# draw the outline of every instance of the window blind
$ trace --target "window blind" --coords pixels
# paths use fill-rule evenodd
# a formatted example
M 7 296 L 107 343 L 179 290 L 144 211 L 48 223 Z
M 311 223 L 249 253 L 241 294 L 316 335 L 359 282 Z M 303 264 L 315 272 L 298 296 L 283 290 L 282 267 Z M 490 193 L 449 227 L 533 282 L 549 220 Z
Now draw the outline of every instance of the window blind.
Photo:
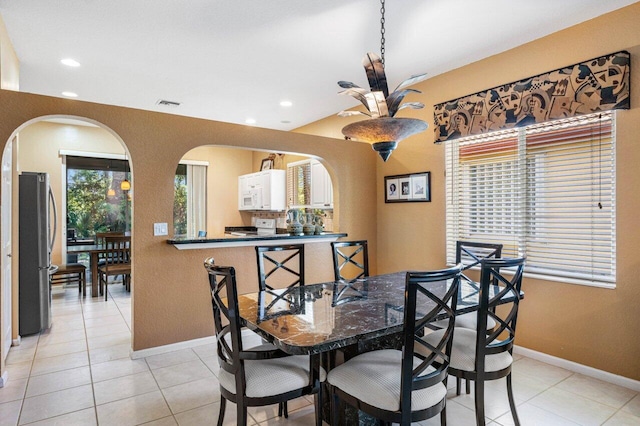
M 613 113 L 602 113 L 562 120 L 475 137 L 457 139 L 446 144 L 447 243 L 447 260 L 452 264 L 455 260 L 455 245 L 457 240 L 504 244 L 503 257 L 527 256 L 526 272 L 573 282 L 593 282 L 610 286 L 615 280 L 615 127 Z
M 309 160 L 299 161 L 300 162 L 290 163 L 287 167 L 287 207 L 298 206 L 311 206 L 311 200 L 310 190 L 311 184 L 311 164 Z

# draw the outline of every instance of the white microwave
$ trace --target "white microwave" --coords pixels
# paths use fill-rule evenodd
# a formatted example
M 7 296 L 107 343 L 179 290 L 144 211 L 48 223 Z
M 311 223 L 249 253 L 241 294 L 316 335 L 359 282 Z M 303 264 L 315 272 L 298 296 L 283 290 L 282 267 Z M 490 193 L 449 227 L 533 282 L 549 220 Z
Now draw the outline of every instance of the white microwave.
M 240 208 L 244 210 L 262 209 L 262 188 L 251 188 L 246 190 L 241 194 L 240 201 Z

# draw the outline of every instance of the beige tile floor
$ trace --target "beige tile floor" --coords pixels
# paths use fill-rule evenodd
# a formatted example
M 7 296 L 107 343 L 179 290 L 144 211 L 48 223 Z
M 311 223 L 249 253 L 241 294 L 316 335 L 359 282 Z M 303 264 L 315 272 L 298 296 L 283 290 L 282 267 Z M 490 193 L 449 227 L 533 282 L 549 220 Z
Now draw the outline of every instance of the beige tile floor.
M 53 297 L 53 328 L 41 334 L 24 338 L 20 346 L 11 348 L 8 358 L 9 383 L 0 392 L 0 426 L 31 425 L 187 425 L 212 425 L 217 419 L 220 397 L 217 377 L 218 367 L 213 346 L 209 345 L 133 360 L 129 358 L 131 309 L 129 295 L 118 285 L 111 285 L 109 301 L 89 297 L 81 299 L 75 289 L 55 289 Z M 519 415 L 523 425 L 640 425 L 640 395 L 636 392 L 587 377 L 524 357 L 518 357 L 514 364 L 514 386 Z M 313 398 L 301 398 L 290 403 L 290 419 L 278 418 L 276 406 L 249 409 L 249 424 L 266 425 L 312 425 L 314 417 Z M 486 416 L 489 425 L 512 425 L 504 380 L 500 380 L 487 384 Z M 469 395 L 456 396 L 451 388 L 447 406 L 448 425 L 474 425 L 473 397 Z M 235 425 L 235 406 L 228 404 L 225 425 Z M 438 418 L 420 423 L 424 425 L 438 425 Z

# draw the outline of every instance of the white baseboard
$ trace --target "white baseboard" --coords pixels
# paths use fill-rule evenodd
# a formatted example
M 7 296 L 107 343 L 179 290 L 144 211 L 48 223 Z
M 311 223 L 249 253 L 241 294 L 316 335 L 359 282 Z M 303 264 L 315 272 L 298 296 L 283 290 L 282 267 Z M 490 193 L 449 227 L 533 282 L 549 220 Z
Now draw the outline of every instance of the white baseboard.
M 131 359 L 138 359 L 150 356 L 162 354 L 179 350 L 215 343 L 215 335 L 203 338 L 195 339 L 162 346 L 154 347 L 137 351 L 131 351 L 130 355 Z
M 0 388 L 4 387 L 6 384 L 8 380 L 8 372 L 6 369 L 5 371 L 0 377 Z
M 17 338 L 12 340 L 12 346 L 19 346 L 21 343 L 21 336 L 18 335 Z
M 150 356 L 162 354 L 179 350 L 210 344 L 216 344 L 216 336 L 208 336 L 210 337 L 201 338 L 162 346 L 154 347 L 137 351 L 131 351 L 130 355 L 131 359 L 138 359 Z M 256 335 L 248 329 L 244 328 L 242 330 L 243 339 L 252 336 Z
M 555 366 L 603 381 L 630 389 L 640 393 L 640 381 L 632 379 L 587 366 L 571 361 L 522 347 L 518 346 L 514 346 L 514 353 L 543 362 Z

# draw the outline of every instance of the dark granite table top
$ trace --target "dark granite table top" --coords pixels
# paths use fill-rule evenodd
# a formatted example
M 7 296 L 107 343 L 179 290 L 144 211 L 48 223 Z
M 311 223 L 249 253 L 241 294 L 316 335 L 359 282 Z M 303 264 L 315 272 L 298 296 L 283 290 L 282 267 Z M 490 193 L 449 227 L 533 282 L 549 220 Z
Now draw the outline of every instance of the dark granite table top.
M 366 340 L 394 334 L 402 330 L 405 282 L 406 271 L 360 279 L 348 286 L 343 281 L 308 285 L 288 291 L 284 290 L 266 291 L 240 295 L 239 300 L 240 315 L 246 326 L 287 353 L 294 354 L 311 354 L 329 351 Z M 462 280 L 456 312 L 462 313 L 478 310 L 478 290 L 475 283 L 469 283 Z M 443 297 L 450 282 L 430 283 L 427 288 L 437 296 Z M 418 311 L 426 312 L 434 306 L 431 301 L 418 306 Z M 495 294 L 495 288 L 490 293 Z

